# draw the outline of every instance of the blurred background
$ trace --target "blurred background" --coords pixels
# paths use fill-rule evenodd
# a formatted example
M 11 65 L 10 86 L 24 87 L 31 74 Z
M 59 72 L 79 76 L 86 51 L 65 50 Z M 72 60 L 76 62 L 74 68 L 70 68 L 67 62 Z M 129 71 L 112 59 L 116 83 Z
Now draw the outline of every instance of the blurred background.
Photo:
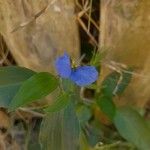
M 140 1 L 142 0 L 12 0 L 0 0 L 0 66 L 17 65 L 26 67 L 38 71 L 46 71 L 54 73 L 53 64 L 55 58 L 59 55 L 66 51 L 75 59 L 79 58 L 81 55 L 86 54 L 82 62 L 86 64 L 90 61 L 95 51 L 100 53 L 101 57 L 99 62 L 101 67 L 99 85 L 104 78 L 105 78 L 107 74 L 113 71 L 121 72 L 125 68 L 130 67 L 133 69 L 132 73 L 132 80 L 123 95 L 117 97 L 114 101 L 118 106 L 127 105 L 132 105 L 137 107 L 143 114 L 146 119 L 150 120 L 150 35 L 150 1 L 148 0 Z M 33 140 L 37 138 L 36 134 L 38 133 L 40 123 L 43 116 L 39 113 L 35 114 L 20 110 L 13 114 L 7 114 L 5 108 L 0 108 L 0 150 L 7 149 L 17 150 L 25 145 L 24 139 L 26 127 L 34 130 L 33 135 Z M 103 114 L 100 116 L 100 120 L 105 124 L 107 124 L 107 120 Z M 91 91 L 87 91 L 87 95 L 89 96 Z M 39 104 L 35 104 L 35 108 L 39 106 Z

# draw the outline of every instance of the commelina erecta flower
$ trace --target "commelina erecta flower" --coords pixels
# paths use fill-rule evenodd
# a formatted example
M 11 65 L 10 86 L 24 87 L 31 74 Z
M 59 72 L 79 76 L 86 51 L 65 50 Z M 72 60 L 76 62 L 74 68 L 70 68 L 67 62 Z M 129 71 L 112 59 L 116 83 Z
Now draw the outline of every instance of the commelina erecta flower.
M 66 53 L 64 53 L 64 55 L 57 58 L 55 62 L 55 67 L 58 74 L 61 78 L 64 78 L 69 79 L 74 82 L 79 86 L 85 86 L 89 85 L 94 82 L 98 79 L 98 73 L 94 66 L 80 66 L 73 68 L 72 68 L 71 64 L 71 60 L 68 54 Z

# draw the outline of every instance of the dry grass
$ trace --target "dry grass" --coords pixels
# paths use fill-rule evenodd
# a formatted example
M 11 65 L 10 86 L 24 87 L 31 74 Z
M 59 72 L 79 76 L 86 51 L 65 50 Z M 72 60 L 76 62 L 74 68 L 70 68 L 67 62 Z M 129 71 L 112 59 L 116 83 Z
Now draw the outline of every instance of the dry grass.
M 6 66 L 15 64 L 15 61 L 12 56 L 4 40 L 2 36 L 0 34 L 0 66 Z
M 95 45 L 98 49 L 99 45 L 99 41 L 98 43 L 99 40 L 98 40 L 100 32 L 99 21 L 99 7 L 97 9 L 96 7 L 94 4 L 94 0 L 76 0 L 77 14 L 77 20 L 79 24 L 79 25 L 88 37 L 90 42 L 95 48 Z M 99 4 L 101 2 L 97 3 L 98 5 L 96 6 L 101 6 Z M 96 18 L 94 17 L 92 16 L 96 16 Z

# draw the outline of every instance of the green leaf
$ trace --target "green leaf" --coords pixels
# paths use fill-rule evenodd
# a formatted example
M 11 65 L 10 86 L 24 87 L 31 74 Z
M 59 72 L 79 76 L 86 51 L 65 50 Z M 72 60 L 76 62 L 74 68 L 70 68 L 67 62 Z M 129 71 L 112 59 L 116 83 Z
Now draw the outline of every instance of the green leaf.
M 145 121 L 135 110 L 127 107 L 121 107 L 123 108 L 119 108 L 116 112 L 116 114 L 114 118 L 114 123 L 119 132 L 122 136 L 123 137 L 130 142 L 136 145 L 138 149 L 143 150 L 149 150 L 150 148 L 150 130 Z
M 113 101 L 111 97 L 101 96 L 99 98 L 98 96 L 97 103 L 98 105 L 103 112 L 112 120 L 113 120 L 116 110 L 115 103 L 114 105 Z
M 116 93 L 118 95 L 122 94 L 129 84 L 132 78 L 132 74 L 130 73 L 123 72 L 122 76 L 122 80 L 121 81 L 118 85 L 118 87 Z M 130 69 L 126 70 L 131 72 L 133 70 Z
M 40 136 L 41 146 L 42 146 L 42 150 L 79 150 L 79 134 L 80 130 L 79 126 L 79 122 L 76 116 L 75 109 L 75 105 L 72 100 L 70 100 L 70 104 L 64 109 L 58 112 L 48 114 L 44 119 L 41 126 Z
M 90 108 L 85 105 L 79 105 L 77 108 L 77 116 L 79 120 L 81 123 L 85 123 L 91 118 L 92 114 L 91 110 L 90 109 Z
M 54 76 L 49 73 L 45 72 L 41 72 L 34 75 L 23 83 L 20 88 L 19 90 L 11 102 L 10 107 L 9 105 L 9 110 L 11 110 L 12 111 L 21 106 L 23 106 L 30 103 L 40 99 L 46 96 L 57 88 L 58 84 L 58 81 Z
M 8 107 L 8 106 L 15 95 L 19 89 L 22 83 L 36 73 L 26 68 L 14 66 L 10 66 L 8 67 L 0 67 L 0 106 L 3 107 Z
M 105 79 L 102 84 L 102 92 L 105 96 L 110 97 L 111 97 L 116 94 L 118 95 L 122 94 L 130 82 L 131 80 L 132 75 L 128 73 L 124 72 L 122 72 L 122 75 L 116 72 L 112 72 L 112 73 L 108 75 Z M 127 70 L 130 71 L 131 71 L 131 69 Z
M 119 81 L 120 74 L 116 72 L 112 72 L 114 73 L 109 74 L 104 80 L 102 83 L 102 92 L 105 96 L 110 97 L 114 96 L 113 95 L 113 93 L 117 85 L 118 79 Z
M 44 109 L 45 112 L 57 112 L 61 110 L 62 109 L 63 109 L 69 104 L 70 100 L 70 95 L 67 93 L 62 93 L 55 102 L 48 107 L 49 108 Z

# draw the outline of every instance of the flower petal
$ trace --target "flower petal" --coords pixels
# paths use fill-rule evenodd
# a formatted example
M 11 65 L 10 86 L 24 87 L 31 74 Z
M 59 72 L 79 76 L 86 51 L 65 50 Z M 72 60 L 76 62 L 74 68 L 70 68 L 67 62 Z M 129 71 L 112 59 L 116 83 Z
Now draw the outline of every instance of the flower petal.
M 64 55 L 57 58 L 55 62 L 55 67 L 58 74 L 63 78 L 68 78 L 70 76 L 71 72 L 71 64 L 69 55 L 66 53 L 64 53 Z
M 98 79 L 98 73 L 96 69 L 94 68 L 96 67 L 90 66 L 81 66 L 79 67 L 74 70 L 72 70 L 71 74 L 70 79 L 76 83 L 77 85 L 81 86 L 85 86 L 89 85 L 94 82 Z

